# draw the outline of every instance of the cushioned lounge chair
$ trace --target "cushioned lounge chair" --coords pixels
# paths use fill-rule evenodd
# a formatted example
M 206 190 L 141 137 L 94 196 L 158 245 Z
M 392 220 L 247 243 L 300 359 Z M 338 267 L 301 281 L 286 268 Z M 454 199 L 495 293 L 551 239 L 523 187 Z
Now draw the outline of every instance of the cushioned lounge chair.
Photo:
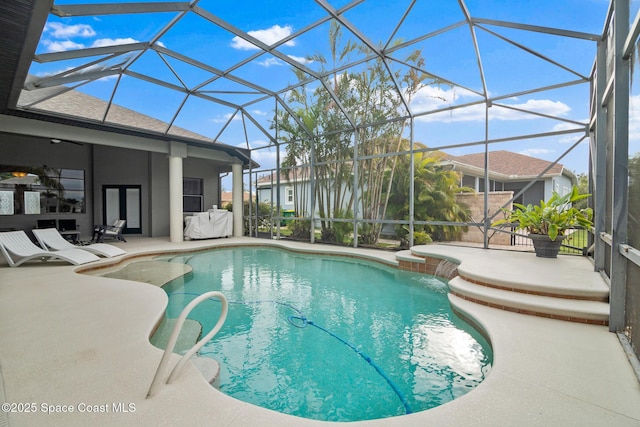
M 0 233 L 0 250 L 11 267 L 16 267 L 27 261 L 38 259 L 44 261 L 51 259 L 57 259 L 66 261 L 72 264 L 77 265 L 99 260 L 97 256 L 89 252 L 77 248 L 51 252 L 43 249 L 34 244 L 29 238 L 23 230 Z
M 126 223 L 126 220 L 116 220 L 113 225 L 99 225 L 94 227 L 93 241 L 102 242 L 104 238 L 111 238 L 116 239 L 120 241 L 126 242 L 126 239 L 121 235 Z
M 50 228 L 46 229 L 37 229 L 31 230 L 42 247 L 49 250 L 56 251 L 72 249 L 79 249 L 68 241 L 54 228 Z M 96 243 L 94 244 L 86 245 L 79 248 L 82 250 L 88 251 L 97 255 L 105 257 L 112 257 L 125 254 L 126 251 L 115 246 L 103 243 Z

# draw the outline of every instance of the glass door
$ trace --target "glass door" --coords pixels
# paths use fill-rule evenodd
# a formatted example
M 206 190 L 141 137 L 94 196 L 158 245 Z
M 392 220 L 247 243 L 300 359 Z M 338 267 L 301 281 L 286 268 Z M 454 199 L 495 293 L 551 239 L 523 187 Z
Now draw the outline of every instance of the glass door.
M 141 223 L 141 186 L 119 185 L 121 186 L 103 186 L 103 218 L 104 224 L 112 224 L 117 220 L 122 219 L 127 220 L 123 232 L 125 234 L 142 234 Z

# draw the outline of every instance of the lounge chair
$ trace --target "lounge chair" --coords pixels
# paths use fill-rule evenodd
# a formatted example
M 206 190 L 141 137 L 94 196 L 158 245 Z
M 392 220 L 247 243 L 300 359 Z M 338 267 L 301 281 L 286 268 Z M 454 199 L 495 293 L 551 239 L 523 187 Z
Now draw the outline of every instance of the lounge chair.
M 68 241 L 54 228 L 50 228 L 46 229 L 37 229 L 31 230 L 42 247 L 49 250 L 56 251 L 72 249 L 79 249 Z M 96 243 L 94 244 L 86 245 L 79 248 L 82 250 L 88 251 L 99 256 L 108 257 L 112 257 L 125 254 L 126 251 L 115 246 L 103 243 Z
M 72 264 L 77 265 L 99 260 L 97 256 L 89 252 L 77 248 L 51 252 L 43 249 L 34 244 L 29 238 L 23 230 L 0 233 L 0 250 L 3 254 L 11 267 L 16 267 L 27 261 L 38 259 L 45 261 L 49 259 L 58 259 L 66 261 Z
M 121 241 L 126 242 L 125 238 L 121 235 L 126 223 L 126 220 L 116 220 L 113 225 L 98 225 L 94 227 L 93 240 L 98 242 L 102 242 L 105 237 L 110 238 L 116 239 Z

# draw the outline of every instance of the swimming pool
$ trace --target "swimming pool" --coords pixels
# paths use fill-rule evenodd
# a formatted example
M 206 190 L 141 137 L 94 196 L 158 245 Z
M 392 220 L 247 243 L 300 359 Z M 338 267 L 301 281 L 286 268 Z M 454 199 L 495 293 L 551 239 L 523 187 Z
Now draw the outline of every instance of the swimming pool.
M 332 421 L 351 421 L 383 418 L 421 411 L 443 404 L 467 393 L 483 380 L 490 369 L 492 358 L 491 347 L 477 331 L 452 313 L 447 298 L 447 285 L 436 278 L 357 259 L 302 254 L 274 248 L 248 247 L 220 249 L 207 252 L 169 257 L 169 261 L 189 264 L 194 272 L 163 286 L 169 296 L 168 317 L 177 317 L 184 306 L 198 295 L 211 290 L 223 291 L 230 303 L 227 320 L 219 333 L 200 353 L 218 360 L 221 366 L 220 390 L 237 399 L 284 413 L 312 419 Z M 215 301 L 206 301 L 196 308 L 189 317 L 201 322 L 205 334 L 217 321 L 220 305 Z

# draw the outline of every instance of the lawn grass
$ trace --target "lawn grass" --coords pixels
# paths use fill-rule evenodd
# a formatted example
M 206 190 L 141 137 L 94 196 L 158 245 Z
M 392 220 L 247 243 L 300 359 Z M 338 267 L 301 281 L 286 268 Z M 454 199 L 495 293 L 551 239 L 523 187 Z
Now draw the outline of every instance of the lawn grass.
M 578 229 L 573 232 L 564 240 L 563 244 L 579 248 L 581 249 L 575 249 L 564 246 L 561 246 L 560 253 L 569 254 L 578 254 L 582 255 L 582 248 L 588 246 L 588 231 L 584 229 Z

